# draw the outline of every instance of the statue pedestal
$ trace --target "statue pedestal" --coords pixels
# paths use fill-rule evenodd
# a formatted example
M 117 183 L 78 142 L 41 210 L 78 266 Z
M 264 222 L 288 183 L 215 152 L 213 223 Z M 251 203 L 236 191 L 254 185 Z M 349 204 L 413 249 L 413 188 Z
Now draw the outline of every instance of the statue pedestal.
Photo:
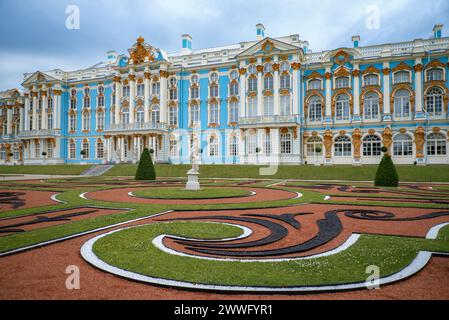
M 187 184 L 186 185 L 186 190 L 200 190 L 200 185 L 198 180 L 199 172 L 193 169 L 192 169 L 187 172 L 188 180 Z

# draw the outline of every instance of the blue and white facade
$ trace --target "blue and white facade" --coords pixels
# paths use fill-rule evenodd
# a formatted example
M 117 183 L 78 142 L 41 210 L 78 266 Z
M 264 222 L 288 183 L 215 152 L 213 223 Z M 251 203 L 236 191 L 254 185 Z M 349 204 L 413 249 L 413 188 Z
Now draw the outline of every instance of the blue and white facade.
M 353 47 L 314 53 L 310 50 L 308 42 L 301 39 L 298 34 L 277 38 L 266 37 L 264 25 L 257 24 L 257 40 L 208 49 L 194 50 L 192 36 L 182 35 L 182 48 L 178 53 L 169 54 L 148 44 L 141 38 L 124 54 L 108 51 L 106 61 L 86 69 L 68 72 L 60 70 L 24 74 L 23 91 L 10 90 L 0 93 L 0 164 L 111 163 L 137 162 L 143 147 L 153 148 L 156 161 L 168 163 L 190 163 L 190 150 L 194 144 L 201 150 L 201 163 L 252 164 L 280 163 L 285 164 L 376 164 L 381 160 L 381 146 L 386 146 L 397 164 L 449 164 L 448 142 L 449 122 L 448 113 L 449 83 L 449 39 L 441 36 L 442 25 L 435 26 L 433 38 L 406 42 L 362 47 L 358 36 L 353 37 Z

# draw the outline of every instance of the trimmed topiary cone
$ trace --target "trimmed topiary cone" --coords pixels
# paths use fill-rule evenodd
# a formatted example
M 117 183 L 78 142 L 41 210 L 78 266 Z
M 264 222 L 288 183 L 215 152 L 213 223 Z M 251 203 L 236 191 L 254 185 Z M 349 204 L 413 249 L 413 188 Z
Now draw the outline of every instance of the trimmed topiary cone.
M 399 184 L 399 177 L 397 171 L 393 162 L 390 155 L 385 154 L 382 159 L 378 167 L 375 178 L 375 186 L 392 187 L 397 187 Z
M 150 152 L 147 148 L 145 148 L 142 153 L 140 159 L 137 170 L 135 176 L 135 180 L 154 180 L 156 179 L 156 175 L 153 163 Z

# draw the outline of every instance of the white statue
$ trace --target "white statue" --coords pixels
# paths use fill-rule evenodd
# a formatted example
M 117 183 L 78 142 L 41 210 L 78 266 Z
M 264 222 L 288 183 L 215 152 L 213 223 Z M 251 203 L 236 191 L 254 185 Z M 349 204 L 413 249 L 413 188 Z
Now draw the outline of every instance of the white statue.
M 200 185 L 198 179 L 199 174 L 198 153 L 198 147 L 197 142 L 193 141 L 190 152 L 191 154 L 191 159 L 192 167 L 187 173 L 188 177 L 188 181 L 186 185 L 186 189 L 189 190 L 200 190 Z

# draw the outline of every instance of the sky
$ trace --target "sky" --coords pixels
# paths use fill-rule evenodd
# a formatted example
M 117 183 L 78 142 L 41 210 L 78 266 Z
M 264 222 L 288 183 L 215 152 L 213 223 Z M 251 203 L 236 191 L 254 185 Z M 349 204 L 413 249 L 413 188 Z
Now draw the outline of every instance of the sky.
M 362 46 L 432 37 L 433 26 L 439 22 L 449 28 L 449 0 L 338 0 L 218 0 L 26 0 L 0 0 L 0 90 L 19 88 L 23 80 L 23 73 L 41 70 L 61 69 L 67 71 L 85 68 L 105 60 L 107 50 L 113 50 L 124 54 L 140 34 L 153 46 L 169 52 L 179 51 L 181 44 L 181 35 L 187 33 L 192 36 L 194 49 L 213 47 L 255 40 L 257 23 L 264 23 L 266 30 L 265 36 L 275 37 L 298 34 L 302 40 L 307 40 L 313 52 L 352 46 L 351 36 L 360 34 Z M 75 5 L 79 10 L 79 28 L 68 29 L 65 22 L 73 22 L 71 12 L 66 13 L 67 7 Z M 448 31 L 444 28 L 442 36 L 448 36 Z

